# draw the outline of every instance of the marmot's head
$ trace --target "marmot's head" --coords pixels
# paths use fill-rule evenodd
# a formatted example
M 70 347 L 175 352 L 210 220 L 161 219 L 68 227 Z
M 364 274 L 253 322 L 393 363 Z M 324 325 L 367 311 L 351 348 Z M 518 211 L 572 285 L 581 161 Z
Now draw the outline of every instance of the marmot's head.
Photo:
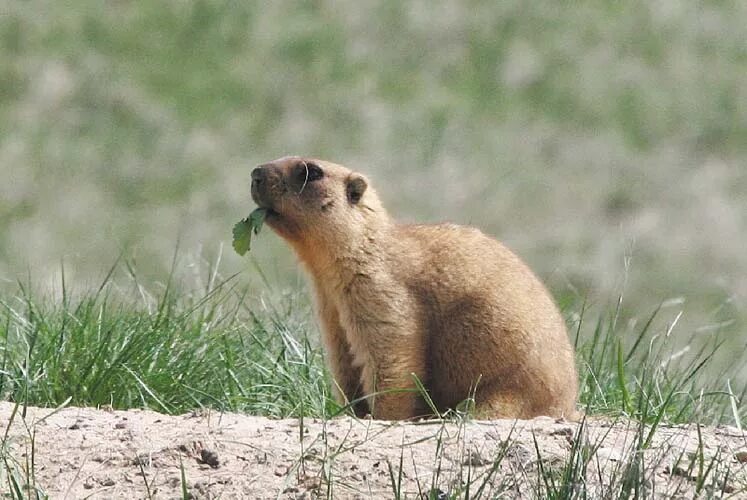
M 267 209 L 266 223 L 284 238 L 298 245 L 318 244 L 347 245 L 372 224 L 368 221 L 386 222 L 387 217 L 374 191 L 370 188 L 365 177 L 342 166 L 320 160 L 297 157 L 285 157 L 255 168 L 251 173 L 252 182 L 251 189 L 252 197 L 259 207 Z

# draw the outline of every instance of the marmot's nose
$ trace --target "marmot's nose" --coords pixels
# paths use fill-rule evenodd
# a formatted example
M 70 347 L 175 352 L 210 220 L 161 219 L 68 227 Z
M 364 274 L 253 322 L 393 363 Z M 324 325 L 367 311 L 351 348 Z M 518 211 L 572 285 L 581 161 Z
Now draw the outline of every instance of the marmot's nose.
M 262 166 L 254 168 L 251 174 L 252 184 L 257 185 L 261 184 L 265 180 L 266 174 L 266 168 Z

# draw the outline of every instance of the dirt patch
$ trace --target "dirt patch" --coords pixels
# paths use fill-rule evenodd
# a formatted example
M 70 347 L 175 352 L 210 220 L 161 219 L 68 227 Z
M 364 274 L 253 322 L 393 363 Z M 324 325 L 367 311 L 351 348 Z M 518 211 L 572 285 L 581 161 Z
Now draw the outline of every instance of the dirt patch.
M 580 430 L 578 425 L 546 418 L 525 421 L 439 422 L 397 423 L 338 418 L 332 420 L 294 419 L 279 420 L 217 412 L 202 412 L 172 417 L 144 410 L 111 411 L 72 407 L 59 411 L 29 407 L 24 420 L 20 407 L 8 429 L 15 405 L 0 402 L 0 428 L 8 430 L 1 450 L 6 462 L 0 464 L 0 491 L 9 489 L 8 473 L 31 483 L 53 498 L 184 498 L 232 498 L 378 498 L 430 496 L 443 499 L 456 492 L 461 499 L 469 487 L 471 496 L 529 498 L 545 494 L 548 488 L 586 489 L 591 499 L 622 488 L 627 477 L 653 497 L 691 497 L 700 491 L 747 499 L 747 435 L 734 427 L 699 428 L 695 425 L 661 427 L 645 451 L 639 451 L 641 434 L 635 422 L 594 420 Z M 33 458 L 33 476 L 25 470 Z

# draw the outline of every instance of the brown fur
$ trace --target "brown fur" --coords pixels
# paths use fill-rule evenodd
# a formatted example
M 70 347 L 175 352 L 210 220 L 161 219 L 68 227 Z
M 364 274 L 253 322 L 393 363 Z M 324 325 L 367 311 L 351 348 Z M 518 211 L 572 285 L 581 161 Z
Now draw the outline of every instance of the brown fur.
M 576 417 L 577 385 L 574 358 L 563 320 L 546 289 L 521 260 L 502 245 L 476 229 L 449 224 L 431 225 L 399 225 L 392 221 L 364 177 L 344 167 L 318 160 L 289 157 L 258 167 L 252 174 L 252 196 L 259 206 L 269 209 L 266 223 L 291 244 L 313 279 L 328 361 L 342 402 L 366 398 L 354 407 L 358 414 L 370 413 L 380 419 L 405 419 L 432 413 L 416 389 L 414 375 L 421 381 L 440 413 L 474 395 L 476 414 L 482 418 L 525 418 L 541 415 Z

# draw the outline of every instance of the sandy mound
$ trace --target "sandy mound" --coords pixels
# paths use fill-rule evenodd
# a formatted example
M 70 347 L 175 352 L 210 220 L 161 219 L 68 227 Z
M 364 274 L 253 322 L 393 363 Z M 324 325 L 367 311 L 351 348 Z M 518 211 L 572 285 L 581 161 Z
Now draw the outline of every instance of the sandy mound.
M 289 419 L 283 420 L 215 412 L 205 412 L 172 417 L 149 411 L 111 411 L 72 407 L 59 411 L 28 407 L 25 420 L 19 407 L 1 450 L 6 462 L 0 468 L 0 491 L 11 487 L 7 474 L 14 474 L 23 489 L 28 481 L 53 498 L 183 498 L 183 487 L 190 498 L 308 498 L 333 496 L 337 498 L 379 498 L 428 496 L 444 498 L 453 493 L 488 498 L 503 492 L 504 497 L 533 498 L 549 484 L 559 488 L 572 476 L 572 488 L 586 488 L 592 498 L 621 488 L 626 472 L 652 496 L 693 496 L 699 490 L 747 497 L 747 435 L 733 427 L 700 428 L 700 438 L 696 425 L 659 428 L 646 452 L 636 453 L 636 424 L 631 422 L 589 421 L 580 437 L 578 425 L 542 418 L 526 421 L 497 421 L 442 424 L 434 421 L 407 424 L 338 418 L 330 421 Z M 0 426 L 6 430 L 15 405 L 0 402 Z M 572 455 L 585 460 L 575 461 L 581 471 L 565 477 Z M 33 458 L 33 476 L 25 473 Z M 636 462 L 644 472 L 634 475 Z M 573 454 L 574 444 L 584 452 Z

